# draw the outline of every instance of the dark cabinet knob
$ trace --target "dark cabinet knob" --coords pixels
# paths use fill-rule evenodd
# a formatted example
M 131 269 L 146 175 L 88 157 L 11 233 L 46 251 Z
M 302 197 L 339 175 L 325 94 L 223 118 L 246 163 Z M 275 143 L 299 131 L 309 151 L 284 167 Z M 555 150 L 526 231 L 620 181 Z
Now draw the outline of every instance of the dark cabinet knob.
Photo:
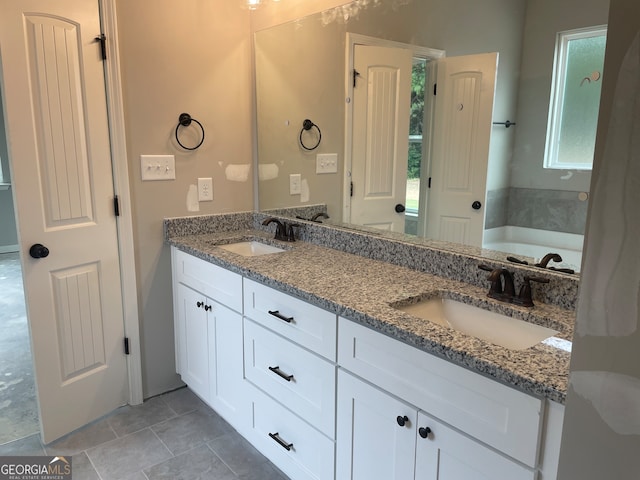
M 479 210 L 482 206 L 482 203 L 479 201 L 474 201 L 472 204 L 472 208 L 475 210 Z
M 397 213 L 401 213 L 405 212 L 405 206 L 401 204 L 396 204 L 394 209 Z
M 29 252 L 30 256 L 37 259 L 47 257 L 49 254 L 49 249 L 43 245 L 38 243 L 31 246 Z
M 398 416 L 396 420 L 399 426 L 403 427 L 409 420 L 409 419 L 406 415 L 404 416 Z
M 428 438 L 429 434 L 432 432 L 430 428 L 428 427 L 420 427 L 418 431 L 419 434 L 421 438 Z
M 198 300 L 196 304 L 198 308 L 202 308 L 204 306 L 204 302 L 199 301 Z

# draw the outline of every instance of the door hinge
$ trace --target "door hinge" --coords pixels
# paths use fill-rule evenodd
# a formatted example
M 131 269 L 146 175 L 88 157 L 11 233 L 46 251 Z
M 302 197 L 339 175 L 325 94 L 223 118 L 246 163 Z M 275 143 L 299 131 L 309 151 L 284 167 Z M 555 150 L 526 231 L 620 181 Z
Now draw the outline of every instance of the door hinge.
M 360 74 L 354 67 L 353 72 L 353 88 L 357 87 L 356 86 L 357 77 L 361 76 L 360 75 Z
M 119 203 L 119 199 L 117 195 L 115 195 L 113 200 L 114 206 L 114 213 L 116 217 L 120 216 Z
M 431 185 L 432 177 L 429 177 L 428 180 L 428 188 L 431 188 Z
M 354 190 L 354 186 L 353 182 L 350 182 L 350 197 L 353 197 Z
M 433 90 L 433 95 L 436 96 L 437 94 L 437 83 L 434 83 Z
M 124 340 L 124 353 L 127 355 L 131 354 L 130 353 L 129 345 L 129 341 L 128 337 L 125 337 Z
M 101 52 L 101 56 L 104 61 L 107 57 L 106 52 L 106 38 L 105 34 L 101 33 L 100 35 L 95 37 L 94 42 L 99 42 L 100 44 Z

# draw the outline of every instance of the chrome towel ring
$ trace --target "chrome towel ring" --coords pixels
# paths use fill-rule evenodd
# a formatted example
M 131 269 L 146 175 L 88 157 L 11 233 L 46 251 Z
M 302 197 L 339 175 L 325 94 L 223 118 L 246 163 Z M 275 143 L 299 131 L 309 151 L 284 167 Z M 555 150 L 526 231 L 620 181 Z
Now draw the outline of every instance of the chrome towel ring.
M 187 113 L 181 113 L 179 117 L 179 121 L 177 125 L 175 131 L 175 137 L 177 142 L 183 149 L 188 150 L 195 150 L 201 146 L 204 142 L 205 134 L 204 128 L 200 122 L 193 118 Z M 179 138 L 178 133 L 181 126 L 186 127 L 190 126 L 193 121 L 200 127 L 202 135 L 200 141 L 196 146 L 192 147 L 188 147 L 182 144 Z

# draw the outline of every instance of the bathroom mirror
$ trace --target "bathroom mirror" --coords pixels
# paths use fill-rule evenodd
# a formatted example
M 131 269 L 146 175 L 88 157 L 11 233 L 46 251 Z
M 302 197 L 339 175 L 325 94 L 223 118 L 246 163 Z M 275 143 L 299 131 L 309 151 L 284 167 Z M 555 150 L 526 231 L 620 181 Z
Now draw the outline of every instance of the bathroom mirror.
M 539 257 L 550 251 L 566 252 L 568 265 L 579 267 L 588 201 L 590 170 L 543 168 L 557 32 L 606 25 L 609 0 L 382 0 L 377 2 L 360 1 L 256 32 L 255 44 L 258 144 L 259 208 L 265 210 L 326 203 L 331 222 L 343 225 L 351 220 L 343 218 L 345 193 L 350 185 L 345 173 L 345 149 L 350 151 L 352 140 L 349 87 L 354 75 L 348 71 L 347 45 L 349 34 L 443 51 L 447 58 L 497 52 L 498 57 L 486 180 L 486 191 L 479 210 L 484 217 L 482 246 L 511 254 Z M 302 130 L 305 118 L 319 126 L 322 137 L 317 149 L 307 150 L 300 146 L 300 137 L 315 134 Z M 418 224 L 415 214 L 407 203 L 403 233 L 425 236 L 426 226 Z M 428 203 L 426 186 L 431 167 L 423 161 L 418 186 L 414 185 L 418 202 Z M 437 118 L 426 115 L 422 139 Z M 337 158 L 337 172 L 317 173 L 328 165 Z M 532 254 L 528 246 L 522 248 L 520 234 L 526 243 L 538 244 L 538 253 Z M 436 80 L 428 74 L 425 84 L 428 91 Z M 598 73 L 589 71 L 589 78 L 601 80 Z M 316 137 L 309 137 L 308 143 L 315 144 Z M 425 91 L 426 104 L 431 92 Z

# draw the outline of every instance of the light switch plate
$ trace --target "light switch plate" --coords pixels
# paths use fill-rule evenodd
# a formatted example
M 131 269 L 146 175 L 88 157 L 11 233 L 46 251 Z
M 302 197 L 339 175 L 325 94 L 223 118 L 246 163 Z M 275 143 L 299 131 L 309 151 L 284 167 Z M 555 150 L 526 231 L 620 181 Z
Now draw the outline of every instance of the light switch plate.
M 333 173 L 337 173 L 338 169 L 338 153 L 331 153 L 329 154 L 317 154 L 316 159 L 316 173 L 319 174 Z
M 301 174 L 290 174 L 290 195 L 302 194 L 301 193 Z
M 141 176 L 143 181 L 152 181 L 175 180 L 175 159 L 174 155 L 140 155 L 141 165 Z
M 211 176 L 206 178 L 198 178 L 198 201 L 213 201 L 213 186 Z

